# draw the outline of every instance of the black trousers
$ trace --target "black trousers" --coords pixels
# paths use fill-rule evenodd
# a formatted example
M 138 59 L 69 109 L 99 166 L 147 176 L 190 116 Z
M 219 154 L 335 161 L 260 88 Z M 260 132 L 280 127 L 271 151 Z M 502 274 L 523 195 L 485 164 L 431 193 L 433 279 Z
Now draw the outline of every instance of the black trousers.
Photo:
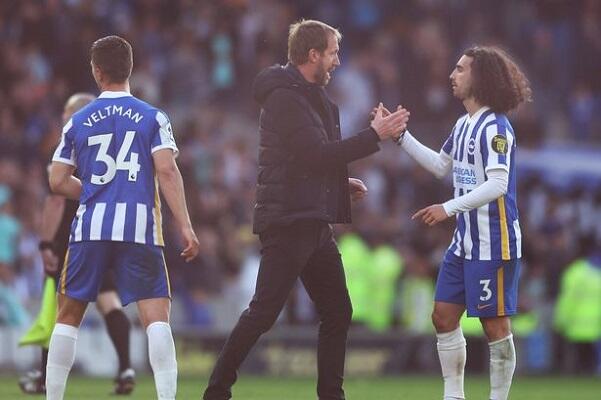
M 317 393 L 320 400 L 343 400 L 345 396 L 342 387 L 347 334 L 352 316 L 352 307 L 346 284 L 341 258 L 329 224 L 314 220 L 303 220 L 284 227 L 271 228 L 260 235 L 261 249 L 261 259 L 254 296 L 249 306 L 242 314 L 237 324 L 231 333 L 222 350 L 209 380 L 209 385 L 202 397 L 206 400 L 225 400 L 231 398 L 231 387 L 237 379 L 237 370 L 259 337 L 273 325 L 284 305 L 298 277 L 300 277 L 310 297 L 315 304 L 320 321 L 317 352 L 318 372 Z

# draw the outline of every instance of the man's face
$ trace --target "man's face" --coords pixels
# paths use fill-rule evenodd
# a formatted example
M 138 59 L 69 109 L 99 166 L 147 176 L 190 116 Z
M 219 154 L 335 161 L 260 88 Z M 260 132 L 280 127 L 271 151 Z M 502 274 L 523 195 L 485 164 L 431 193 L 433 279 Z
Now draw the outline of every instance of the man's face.
M 462 101 L 472 96 L 472 85 L 471 64 L 473 60 L 470 56 L 463 55 L 459 60 L 450 76 L 450 78 L 453 94 L 457 98 Z
M 319 57 L 315 73 L 315 82 L 322 86 L 326 86 L 329 82 L 334 69 L 340 65 L 339 54 L 339 48 L 338 41 L 332 33 L 328 38 L 328 45 L 323 53 L 318 53 Z

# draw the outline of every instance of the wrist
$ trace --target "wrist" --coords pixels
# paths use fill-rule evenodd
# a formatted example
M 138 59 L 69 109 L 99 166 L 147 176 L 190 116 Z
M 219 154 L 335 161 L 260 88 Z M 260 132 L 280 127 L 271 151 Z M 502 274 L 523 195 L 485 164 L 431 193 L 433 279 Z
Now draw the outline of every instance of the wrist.
M 442 204 L 442 206 L 445 212 L 448 217 L 451 217 L 456 214 L 455 213 L 453 210 L 453 199 Z
M 375 128 L 374 128 L 372 124 L 369 128 L 369 129 L 372 133 L 372 134 L 375 138 L 377 142 L 380 142 L 381 140 L 380 136 Z
M 38 248 L 40 251 L 49 250 L 47 249 L 54 250 L 54 242 L 45 240 L 41 240 L 38 244 Z
M 406 133 L 409 132 L 408 129 L 404 129 L 401 133 L 399 137 L 395 139 L 395 143 L 399 146 L 401 146 Z

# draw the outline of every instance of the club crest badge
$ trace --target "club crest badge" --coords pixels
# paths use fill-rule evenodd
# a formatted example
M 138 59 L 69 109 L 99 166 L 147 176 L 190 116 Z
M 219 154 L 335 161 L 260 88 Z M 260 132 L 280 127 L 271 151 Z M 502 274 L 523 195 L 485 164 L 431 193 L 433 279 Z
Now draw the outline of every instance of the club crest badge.
M 467 150 L 469 155 L 473 155 L 475 151 L 476 147 L 476 143 L 474 138 L 470 138 L 469 142 L 468 140 Z

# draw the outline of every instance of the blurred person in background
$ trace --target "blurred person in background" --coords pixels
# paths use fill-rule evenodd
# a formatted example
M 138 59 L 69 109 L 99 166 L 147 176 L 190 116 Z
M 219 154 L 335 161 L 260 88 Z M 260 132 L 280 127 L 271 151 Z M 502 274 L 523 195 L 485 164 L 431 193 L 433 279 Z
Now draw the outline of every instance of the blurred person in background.
M 428 314 L 431 310 L 431 302 L 434 292 L 434 282 L 432 276 L 432 263 L 431 256 L 433 240 L 422 240 L 428 235 L 424 234 L 420 234 L 415 236 L 410 242 L 405 251 L 407 260 L 403 278 L 400 283 L 399 298 L 400 307 L 399 317 L 401 325 L 407 332 L 414 334 L 432 334 L 432 325 Z
M 43 205 L 39 247 L 42 258 L 47 281 L 52 281 L 44 286 L 50 293 L 44 295 L 39 315 L 33 325 L 20 341 L 19 345 L 41 345 L 42 351 L 40 370 L 31 371 L 18 382 L 23 392 L 31 394 L 46 393 L 45 384 L 49 342 L 56 316 L 56 291 L 64 263 L 69 241 L 70 227 L 78 207 L 78 202 L 67 199 L 60 195 L 49 193 L 46 197 Z M 111 269 L 105 276 L 96 299 L 96 307 L 105 320 L 107 331 L 116 350 L 119 362 L 119 368 L 115 383 L 114 394 L 130 394 L 135 386 L 135 371 L 131 368 L 129 339 L 130 333 L 130 323 L 122 308 L 121 302 L 118 296 L 114 273 Z M 96 97 L 88 93 L 78 93 L 71 96 L 65 104 L 62 119 L 63 125 L 69 121 L 74 113 L 93 101 Z
M 420 133 L 419 140 L 434 149 L 440 141 L 437 132 L 445 132 L 457 120 L 462 104 L 452 101 L 451 91 L 443 95 L 440 74 L 474 38 L 503 44 L 524 61 L 539 101 L 522 108 L 511 122 L 519 137 L 518 171 L 520 222 L 525 252 L 541 241 L 541 228 L 524 219 L 543 221 L 551 192 L 555 190 L 555 181 L 585 181 L 587 194 L 595 193 L 589 174 L 599 183 L 601 169 L 593 162 L 600 157 L 601 82 L 598 78 L 600 52 L 601 1 L 565 2 L 544 1 L 498 2 L 384 1 L 377 17 L 359 25 L 353 20 L 366 15 L 361 8 L 342 7 L 334 0 L 303 2 L 277 2 L 270 0 L 214 2 L 139 2 L 126 1 L 94 2 L 89 0 L 62 2 L 0 2 L 0 182 L 12 188 L 12 215 L 22 226 L 16 245 L 25 249 L 25 240 L 36 234 L 45 192 L 44 173 L 50 148 L 56 146 L 62 102 L 73 92 L 96 90 L 86 55 L 91 42 L 105 32 L 116 29 L 136 44 L 136 67 L 132 77 L 132 94 L 167 111 L 174 126 L 178 126 L 179 167 L 184 174 L 192 221 L 202 220 L 210 229 L 221 230 L 218 218 L 208 220 L 203 208 L 193 203 L 224 182 L 200 180 L 216 169 L 232 169 L 224 147 L 227 141 L 246 145 L 245 181 L 227 185 L 226 201 L 241 211 L 238 227 L 250 225 L 254 189 L 257 136 L 252 134 L 258 106 L 246 96 L 258 71 L 285 57 L 287 27 L 294 20 L 308 14 L 344 27 L 343 62 L 327 92 L 332 95 L 332 85 L 348 86 L 339 92 L 353 94 L 353 79 L 341 79 L 344 67 L 355 63 L 364 48 L 368 54 L 361 71 L 373 105 L 378 99 L 387 104 L 412 104 L 412 129 Z M 372 229 L 381 230 L 392 221 L 402 242 L 417 235 L 408 219 L 414 210 L 446 200 L 451 180 L 436 181 L 405 154 L 399 157 L 392 146 L 375 156 L 351 164 L 351 173 L 369 183 L 368 207 L 373 213 L 354 210 L 352 230 L 362 232 L 360 218 Z M 228 97 L 226 105 L 217 106 L 220 93 L 212 78 L 215 37 L 224 34 L 223 20 L 231 40 L 237 96 Z M 41 261 L 38 257 L 37 236 L 28 252 L 35 255 L 35 268 L 30 268 L 19 254 L 11 266 L 15 277 L 11 289 L 21 303 L 37 308 L 39 302 Z M 570 112 L 578 84 L 592 91 L 596 109 L 590 138 L 579 140 Z M 544 279 L 559 281 L 549 261 L 564 268 L 576 242 L 573 229 L 565 229 L 565 245 L 544 255 Z M 444 224 L 437 224 L 436 252 L 431 255 L 440 262 L 439 250 L 447 247 L 451 231 Z M 354 103 L 364 100 L 335 98 L 340 107 L 343 133 L 348 107 L 362 112 Z M 601 234 L 601 195 L 592 213 L 587 213 L 587 221 Z M 578 166 L 562 158 L 576 153 L 577 163 L 595 166 L 584 176 Z M 258 262 L 253 260 L 246 278 L 252 295 Z M 547 146 L 558 150 L 553 162 L 542 162 L 541 156 Z M 541 177 L 539 190 L 524 180 L 533 173 Z M 211 302 L 217 304 L 234 297 L 222 290 Z M 555 302 L 555 289 L 544 292 L 546 307 Z M 183 324 L 190 316 L 174 313 L 172 324 Z M 386 172 L 382 164 L 388 150 L 394 156 Z M 16 170 L 17 179 L 4 175 L 5 167 Z M 167 258 L 170 276 L 175 284 L 174 264 Z M 12 358 L 5 365 L 16 368 L 21 360 Z M 234 270 L 220 260 L 219 271 Z M 177 299 L 184 289 L 171 285 Z M 235 321 L 248 301 L 240 309 L 230 314 Z M 519 287 L 532 277 L 522 274 Z M 469 318 L 481 331 L 481 321 Z M 230 281 L 244 280 L 233 273 Z M 38 176 L 30 175 L 31 170 L 43 171 Z M 229 321 L 220 330 L 234 327 Z
M 15 263 L 17 259 L 17 243 L 22 229 L 22 225 L 14 215 L 12 203 L 12 191 L 9 186 L 0 184 L 0 325 L 17 326 L 25 325 L 29 319 L 28 314 L 14 290 L 13 285 L 15 277 Z
M 580 251 L 578 257 L 566 267 L 561 276 L 559 292 L 554 312 L 554 326 L 558 333 L 567 341 L 567 345 L 557 346 L 564 350 L 564 356 L 562 362 L 568 364 L 572 373 L 594 373 L 601 374 L 601 251 L 597 246 L 593 236 L 580 239 Z
M 318 366 L 317 394 L 320 400 L 344 400 L 343 379 L 347 332 L 351 321 L 352 307 L 345 281 L 343 266 L 330 223 L 350 223 L 350 199 L 360 199 L 368 190 L 360 180 L 348 177 L 347 164 L 379 151 L 378 141 L 390 138 L 405 128 L 409 113 L 402 108 L 384 118 L 381 104 L 370 127 L 347 139 L 342 140 L 338 107 L 330 100 L 325 90 L 333 72 L 340 64 L 339 53 L 340 32 L 328 25 L 314 20 L 303 20 L 290 26 L 288 41 L 288 65 L 277 65 L 263 70 L 254 81 L 254 97 L 262 107 L 259 125 L 259 169 L 253 231 L 259 235 L 262 256 L 254 296 L 227 340 L 216 363 L 203 398 L 207 400 L 226 400 L 232 397 L 231 388 L 237 378 L 237 371 L 258 338 L 274 324 L 299 276 L 319 313 Z
M 378 332 L 384 332 L 392 326 L 394 318 L 393 310 L 397 293 L 397 288 L 398 280 L 405 267 L 405 262 L 395 247 L 391 245 L 392 241 L 389 235 L 382 233 L 372 233 L 368 234 L 371 251 L 367 268 L 367 284 L 368 288 L 367 303 L 368 314 L 366 318 L 366 325 L 372 330 Z
M 521 252 L 521 233 L 518 220 L 515 168 L 516 136 L 505 114 L 532 97 L 528 80 L 507 54 L 499 48 L 477 46 L 465 50 L 450 76 L 454 96 L 463 102 L 467 114 L 459 118 L 439 154 L 423 145 L 407 131 L 400 135 L 398 142 L 409 155 L 440 179 L 453 171 L 454 198 L 442 204 L 436 204 L 419 210 L 411 217 L 432 226 L 456 214 L 457 223 L 452 242 L 441 265 L 436 286 L 434 310 L 431 316 L 439 339 L 437 344 L 444 382 L 444 400 L 464 399 L 463 381 L 466 356 L 466 342 L 459 323 L 461 317 L 466 310 L 469 317 L 479 317 L 489 343 L 491 400 L 507 400 L 516 362 L 509 316 L 517 313 L 517 294 Z
M 50 339 L 47 367 L 46 386 L 48 400 L 63 400 L 68 375 L 73 364 L 78 331 L 88 303 L 96 300 L 103 278 L 112 268 L 116 276 L 117 288 L 123 305 L 136 301 L 141 323 L 147 334 L 149 359 L 159 400 L 175 400 L 177 388 L 177 367 L 175 347 L 169 322 L 171 303 L 171 289 L 163 252 L 164 244 L 159 187 L 175 219 L 185 246 L 180 255 L 188 262 L 198 255 L 198 242 L 189 217 L 181 175 L 175 161 L 178 151 L 168 117 L 160 110 L 132 96 L 129 84 L 133 63 L 132 45 L 119 36 L 108 36 L 94 41 L 90 50 L 92 74 L 102 92 L 98 98 L 74 114 L 64 126 L 61 140 L 54 154 L 49 175 L 50 186 L 53 192 L 80 202 L 71 230 L 71 237 L 65 264 L 60 278 L 57 321 Z M 76 166 L 81 180 L 73 176 Z

